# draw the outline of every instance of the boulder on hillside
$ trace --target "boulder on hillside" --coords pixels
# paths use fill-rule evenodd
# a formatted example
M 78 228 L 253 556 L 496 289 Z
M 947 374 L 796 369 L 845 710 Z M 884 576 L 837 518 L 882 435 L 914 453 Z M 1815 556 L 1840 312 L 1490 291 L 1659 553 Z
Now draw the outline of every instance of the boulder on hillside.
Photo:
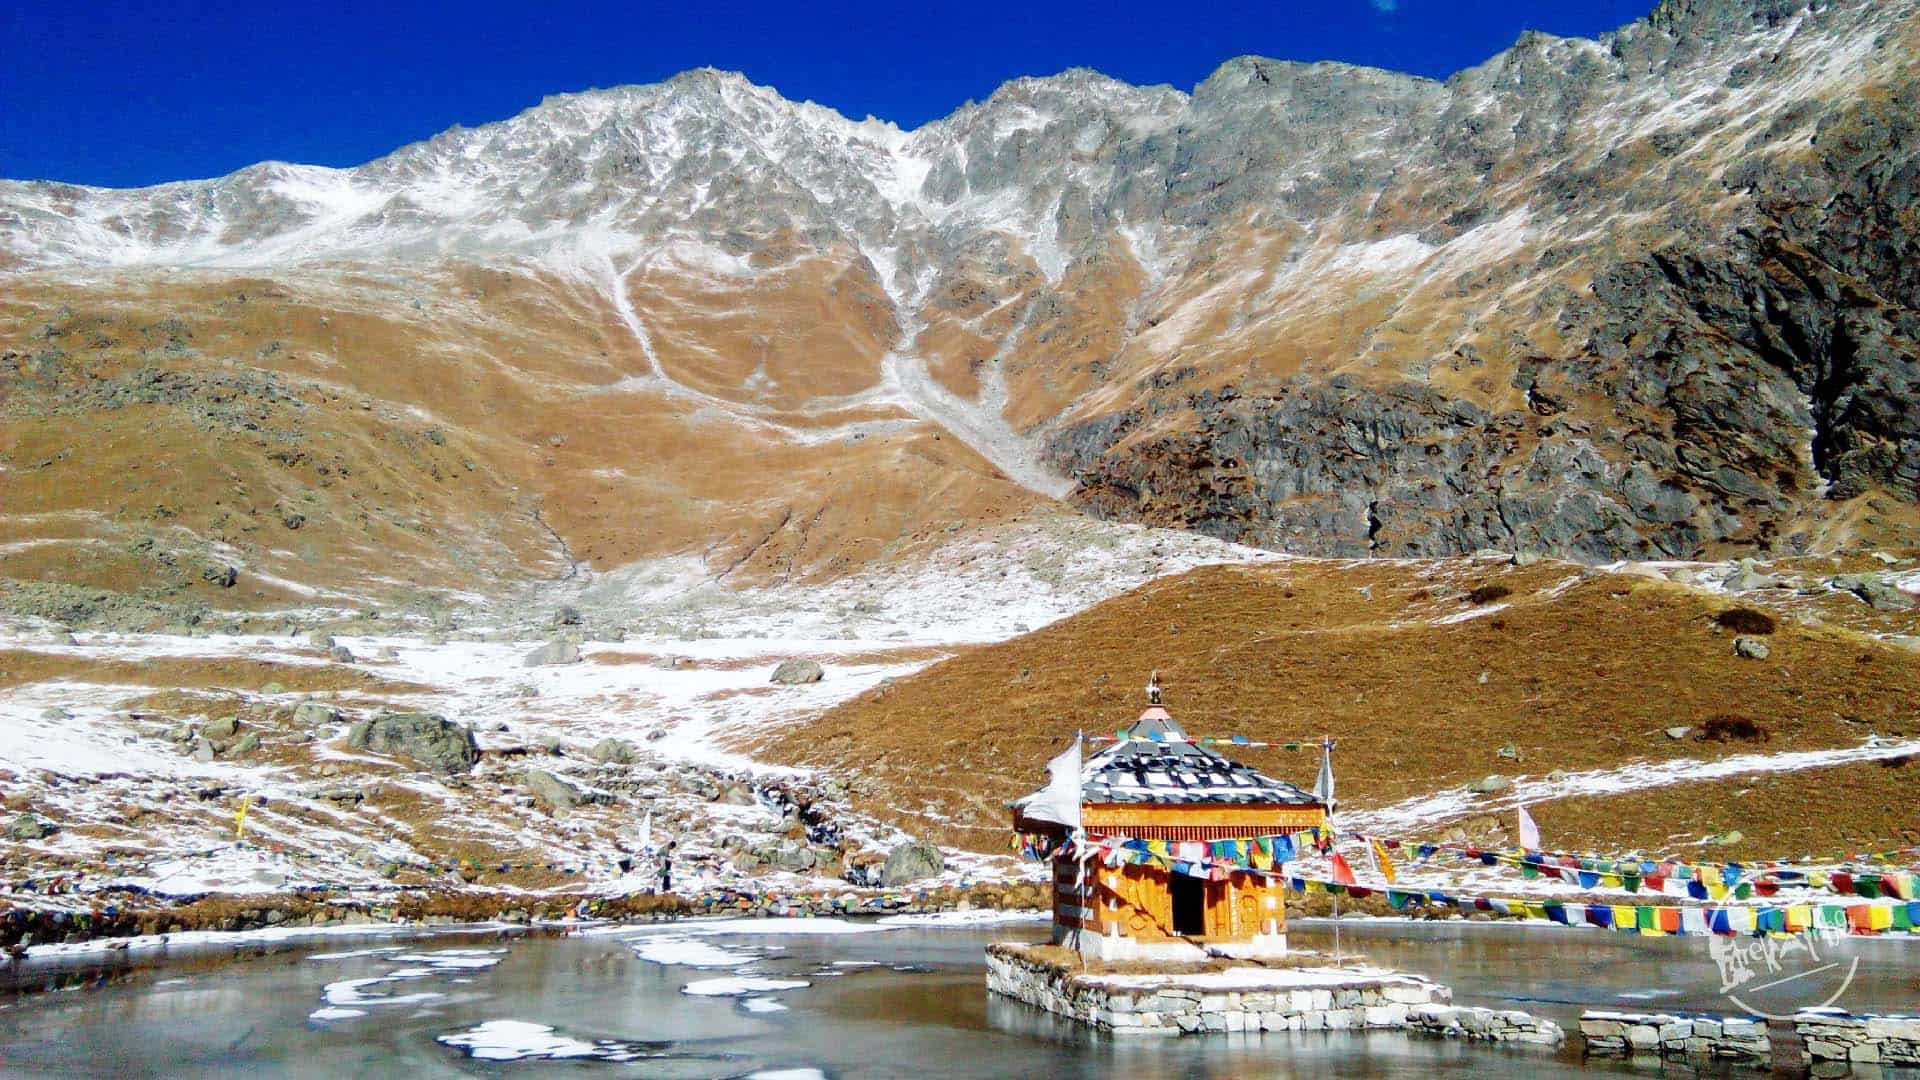
M 239 724 L 237 717 L 228 716 L 211 720 L 200 729 L 200 734 L 209 739 L 226 739 L 231 738 L 236 734 Z
M 55 830 L 54 826 L 30 813 L 22 813 L 13 819 L 7 827 L 7 836 L 14 841 L 28 841 L 42 839 L 52 834 Z
M 582 659 L 580 651 L 576 643 L 564 637 L 556 637 L 527 655 L 522 664 L 527 667 L 542 666 L 553 666 L 577 663 Z
M 798 685 L 819 682 L 824 676 L 824 671 L 820 664 L 811 660 L 789 659 L 780 663 L 773 672 L 770 678 L 771 682 L 783 685 Z
M 338 663 L 352 663 L 356 660 L 354 654 L 345 646 L 336 644 L 328 650 L 329 658 Z
M 553 774 L 544 770 L 529 770 L 522 777 L 522 788 L 548 810 L 555 813 L 574 808 L 584 803 L 603 803 L 611 800 L 605 793 L 581 789 Z
M 599 762 L 611 764 L 631 764 L 637 760 L 637 749 L 627 740 L 616 738 L 607 738 L 594 745 L 588 752 L 589 757 Z
M 891 887 L 932 876 L 945 869 L 944 856 L 938 847 L 924 841 L 914 841 L 896 848 L 888 855 L 880 874 L 880 884 Z
M 315 629 L 307 634 L 306 639 L 309 646 L 322 650 L 331 650 L 336 644 L 335 639 L 328 633 L 323 630 Z
M 201 576 L 203 580 L 218 587 L 225 588 L 232 588 L 237 582 L 237 569 L 231 565 L 217 564 L 210 564 L 202 569 Z
M 1770 649 L 1764 642 L 1754 637 L 1742 636 L 1735 638 L 1733 652 L 1739 657 L 1757 660 L 1764 660 L 1770 655 Z
M 1777 579 L 1759 572 L 1750 560 L 1743 560 L 1731 575 L 1723 583 L 1725 589 L 1730 592 L 1742 592 L 1762 589 L 1781 588 L 1784 584 Z
M 376 753 L 404 758 L 431 770 L 450 775 L 471 771 L 478 759 L 479 753 L 472 731 L 437 714 L 421 713 L 388 713 L 356 723 L 349 731 L 348 745 Z
M 1488 776 L 1473 782 L 1468 786 L 1468 790 L 1476 794 L 1487 795 L 1497 794 L 1511 790 L 1514 785 L 1510 778 L 1496 774 Z
M 304 726 L 317 726 L 337 722 L 341 716 L 340 711 L 335 707 L 327 703 L 314 701 L 302 701 L 294 707 L 293 718 L 295 723 Z
M 1905 592 L 1879 576 L 1870 574 L 1839 575 L 1831 581 L 1832 586 L 1851 593 L 1877 611 L 1893 612 L 1910 610 L 1920 604 L 1920 600 Z
M 815 870 L 824 863 L 819 852 L 802 840 L 789 839 L 763 845 L 752 850 L 751 854 L 758 862 L 776 869 L 802 873 Z

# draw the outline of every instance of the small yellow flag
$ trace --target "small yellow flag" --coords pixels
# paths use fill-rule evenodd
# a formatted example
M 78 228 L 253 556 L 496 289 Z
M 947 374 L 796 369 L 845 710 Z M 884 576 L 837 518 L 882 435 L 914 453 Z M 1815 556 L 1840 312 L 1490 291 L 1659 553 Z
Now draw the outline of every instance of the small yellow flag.
M 1391 884 L 1397 881 L 1397 871 L 1389 856 L 1384 843 L 1375 838 L 1371 843 L 1372 850 L 1380 872 L 1387 883 Z
M 247 802 L 243 797 L 239 802 L 235 817 L 235 826 L 236 840 L 244 839 L 245 824 L 248 806 Z

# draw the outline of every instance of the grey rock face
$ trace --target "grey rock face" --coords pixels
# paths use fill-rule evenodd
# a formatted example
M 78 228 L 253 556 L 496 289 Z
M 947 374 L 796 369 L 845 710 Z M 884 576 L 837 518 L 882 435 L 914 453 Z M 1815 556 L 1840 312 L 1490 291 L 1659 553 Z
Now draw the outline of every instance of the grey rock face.
M 1468 790 L 1473 793 L 1483 795 L 1497 794 L 1511 790 L 1514 785 L 1510 778 L 1500 775 L 1489 775 L 1468 785 Z
M 944 856 L 936 846 L 923 841 L 915 841 L 899 846 L 889 853 L 880 875 L 881 884 L 890 887 L 933 876 L 945 869 Z
M 588 803 L 597 803 L 610 801 L 604 793 L 583 790 L 545 770 L 529 770 L 522 778 L 522 786 L 534 799 L 551 812 L 558 813 Z
M 588 752 L 589 756 L 596 761 L 612 764 L 631 764 L 638 759 L 637 750 L 629 741 L 617 738 L 607 738 L 594 745 Z
M 53 826 L 32 814 L 23 813 L 17 816 L 8 824 L 7 834 L 10 839 L 17 841 L 29 841 L 42 839 L 52 834 L 55 830 Z
M 1901 590 L 1883 578 L 1869 574 L 1840 575 L 1830 582 L 1835 587 L 1851 593 L 1876 610 L 1889 612 L 1908 611 L 1920 604 L 1920 599 Z
M 578 646 L 572 640 L 562 637 L 556 637 L 527 655 L 523 662 L 526 667 L 563 665 L 580 662 L 582 658 Z
M 1772 577 L 1759 573 L 1750 562 L 1745 561 L 1725 580 L 1725 588 L 1734 592 L 1742 592 L 1751 590 L 1782 587 L 1782 583 Z
M 770 681 L 777 684 L 788 685 L 797 685 L 820 682 L 824 675 L 823 667 L 814 661 L 801 659 L 790 659 L 781 662 L 772 673 Z
M 433 771 L 450 775 L 471 771 L 479 756 L 477 744 L 470 729 L 453 723 L 441 715 L 424 713 L 388 713 L 356 723 L 349 732 L 348 745 L 376 753 L 400 757 Z
M 342 713 L 335 707 L 322 702 L 306 701 L 295 705 L 293 713 L 293 722 L 304 727 L 314 727 L 339 722 Z

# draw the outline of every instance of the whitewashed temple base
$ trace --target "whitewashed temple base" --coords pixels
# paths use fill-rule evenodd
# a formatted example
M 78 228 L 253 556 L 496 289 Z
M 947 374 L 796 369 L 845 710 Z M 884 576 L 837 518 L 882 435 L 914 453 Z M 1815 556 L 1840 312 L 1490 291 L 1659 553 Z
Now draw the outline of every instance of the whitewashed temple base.
M 1144 942 L 1125 936 L 1102 934 L 1086 930 L 1061 928 L 1056 923 L 1053 943 L 1078 951 L 1086 956 L 1112 962 L 1137 961 L 1154 961 L 1170 963 L 1194 963 L 1206 960 L 1209 954 L 1201 948 L 1186 941 Z
M 1210 955 L 1236 959 L 1273 959 L 1288 956 L 1287 934 L 1282 933 L 1258 934 L 1248 941 L 1210 944 L 1205 949 Z
M 1217 1032 L 1310 1031 L 1421 1027 L 1428 1012 L 1450 1003 L 1451 989 L 1417 977 L 1375 969 L 1273 969 L 1249 967 L 1207 972 L 1151 974 L 1100 974 L 1066 970 L 1035 955 L 1030 946 L 998 942 L 987 949 L 989 990 L 1115 1034 L 1172 1034 Z

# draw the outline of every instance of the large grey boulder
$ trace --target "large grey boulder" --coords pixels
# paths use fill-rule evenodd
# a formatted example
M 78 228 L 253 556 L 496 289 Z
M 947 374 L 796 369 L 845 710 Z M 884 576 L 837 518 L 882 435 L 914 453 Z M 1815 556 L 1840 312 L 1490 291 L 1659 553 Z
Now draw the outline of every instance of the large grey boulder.
M 526 667 L 566 665 L 579 662 L 582 658 L 577 644 L 565 637 L 556 637 L 527 655 L 523 662 Z
M 42 839 L 52 834 L 55 830 L 52 825 L 31 814 L 23 813 L 12 820 L 7 827 L 7 834 L 10 839 L 17 841 L 28 841 Z
M 1514 785 L 1510 778 L 1499 775 L 1490 775 L 1470 784 L 1468 790 L 1476 794 L 1487 795 L 1496 794 L 1511 790 Z
M 890 852 L 882 869 L 880 879 L 882 885 L 891 887 L 932 876 L 945 869 L 944 857 L 939 848 L 924 841 L 914 841 L 896 848 Z
M 1762 641 L 1754 637 L 1743 636 L 1735 638 L 1733 650 L 1736 655 L 1743 658 L 1758 660 L 1766 660 L 1770 653 L 1769 647 Z
M 1738 567 L 1724 582 L 1724 587 L 1730 592 L 1740 592 L 1785 587 L 1779 580 L 1759 572 L 1751 560 L 1742 560 Z
M 335 640 L 327 631 L 316 629 L 307 634 L 306 640 L 309 646 L 321 650 L 331 650 L 336 644 Z
M 545 770 L 530 770 L 522 776 L 522 788 L 549 811 L 558 812 L 574 808 L 585 803 L 602 803 L 610 800 L 604 793 L 581 789 Z
M 305 701 L 296 705 L 293 712 L 293 719 L 296 724 L 311 727 L 338 722 L 341 714 L 337 708 L 325 702 Z
M 588 752 L 588 756 L 594 760 L 609 764 L 631 764 L 637 760 L 637 749 L 627 740 L 616 738 L 607 738 L 594 745 Z
M 1835 577 L 1831 583 L 1836 587 L 1852 593 L 1875 610 L 1891 612 L 1912 610 L 1920 600 L 1896 587 L 1884 579 L 1872 574 L 1854 574 Z
M 802 840 L 790 839 L 766 845 L 754 850 L 753 854 L 760 862 L 777 869 L 795 872 L 806 872 L 816 869 L 821 863 L 819 852 Z
M 200 734 L 208 739 L 219 740 L 229 739 L 235 736 L 239 725 L 238 718 L 231 716 L 211 720 L 200 729 Z
M 780 663 L 771 675 L 770 682 L 783 685 L 797 685 L 820 682 L 824 675 L 824 670 L 818 663 L 810 660 L 790 659 Z
M 376 753 L 404 758 L 433 771 L 451 775 L 471 771 L 478 759 L 479 751 L 471 730 L 436 714 L 422 713 L 387 713 L 355 724 L 349 732 L 348 745 Z

